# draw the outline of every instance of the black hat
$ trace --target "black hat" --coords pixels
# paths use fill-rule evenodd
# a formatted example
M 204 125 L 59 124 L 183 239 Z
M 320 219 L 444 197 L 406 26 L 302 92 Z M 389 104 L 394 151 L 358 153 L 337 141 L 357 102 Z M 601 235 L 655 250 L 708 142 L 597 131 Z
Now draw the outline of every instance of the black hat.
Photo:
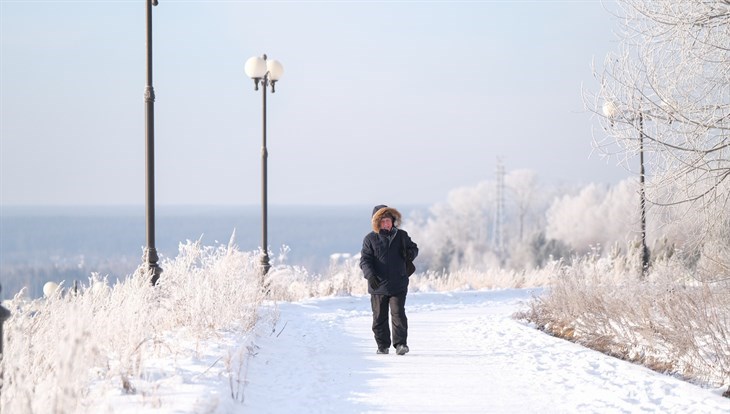
M 372 212 L 371 217 L 375 215 L 377 212 L 379 210 L 383 208 L 387 208 L 387 205 L 378 205 L 374 207 Z

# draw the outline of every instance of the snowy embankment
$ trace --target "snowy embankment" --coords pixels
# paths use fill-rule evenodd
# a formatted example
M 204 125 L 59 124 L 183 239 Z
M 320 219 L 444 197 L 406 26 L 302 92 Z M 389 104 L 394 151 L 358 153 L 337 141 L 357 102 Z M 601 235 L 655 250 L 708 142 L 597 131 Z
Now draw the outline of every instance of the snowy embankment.
M 262 323 L 254 336 L 236 339 L 233 335 L 198 344 L 193 356 L 179 356 L 173 361 L 158 361 L 159 373 L 148 378 L 148 384 L 140 383 L 136 395 L 124 395 L 117 388 L 97 397 L 97 403 L 89 408 L 114 413 L 198 413 L 352 413 L 375 412 L 448 413 L 510 413 L 521 412 L 590 413 L 617 412 L 724 413 L 730 411 L 730 400 L 720 396 L 721 390 L 708 390 L 545 334 L 512 318 L 513 313 L 524 308 L 533 292 L 524 289 L 468 291 L 448 293 L 413 293 L 408 296 L 409 336 L 410 353 L 404 356 L 376 354 L 372 337 L 368 296 L 333 297 L 277 304 L 279 318 L 275 324 Z
M 86 413 L 401 412 L 618 412 L 730 412 L 730 399 L 721 398 L 722 389 L 704 389 L 544 334 L 512 316 L 517 312 L 565 324 L 581 323 L 572 333 L 591 339 L 595 320 L 625 321 L 625 314 L 612 307 L 593 309 L 614 297 L 639 313 L 651 327 L 666 314 L 654 312 L 655 296 L 645 283 L 617 283 L 615 274 L 591 261 L 568 268 L 557 262 L 530 273 L 498 270 L 482 273 L 465 269 L 448 274 L 420 273 L 412 276 L 407 306 L 410 320 L 410 354 L 377 356 L 370 328 L 370 304 L 360 269 L 351 261 L 326 276 L 312 275 L 297 267 L 277 266 L 262 280 L 256 252 L 241 252 L 231 243 L 213 248 L 190 242 L 181 245 L 178 257 L 163 262 L 165 277 L 153 288 L 141 273 L 113 282 L 95 275 L 77 290 L 63 287 L 45 299 L 27 299 L 22 292 L 3 304 L 13 313 L 5 324 L 0 411 L 4 413 Z M 699 384 L 727 385 L 725 369 L 704 372 L 705 361 L 726 362 L 725 344 L 709 347 L 707 338 L 726 338 L 723 312 L 703 329 L 694 329 L 670 343 L 694 343 L 703 363 L 680 356 L 688 369 L 695 367 Z M 553 286 L 550 293 L 530 301 L 531 292 L 520 287 Z M 680 320 L 699 328 L 707 315 L 694 313 Z M 668 299 L 681 300 L 681 281 L 674 284 Z M 584 276 L 586 266 L 596 273 L 598 283 Z M 663 356 L 658 348 L 651 356 L 676 359 L 676 353 Z M 635 296 L 633 286 L 648 291 L 646 296 Z M 565 310 L 587 311 L 564 318 Z M 720 372 L 719 380 L 707 382 L 713 372 Z M 573 273 L 582 284 L 568 284 Z M 697 304 L 717 304 L 706 297 Z M 586 292 L 600 293 L 589 301 Z M 619 336 L 613 342 L 620 344 L 627 338 Z M 548 326 L 542 319 L 536 325 Z

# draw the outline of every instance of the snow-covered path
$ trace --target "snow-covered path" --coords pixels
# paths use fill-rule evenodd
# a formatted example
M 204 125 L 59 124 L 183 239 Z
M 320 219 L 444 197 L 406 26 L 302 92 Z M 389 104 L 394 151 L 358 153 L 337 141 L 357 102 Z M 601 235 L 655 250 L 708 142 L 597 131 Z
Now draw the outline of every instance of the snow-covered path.
M 730 413 L 730 399 L 722 398 L 719 390 L 707 390 L 544 334 L 510 318 L 531 295 L 527 290 L 409 294 L 406 306 L 409 320 L 409 345 L 412 351 L 404 356 L 376 354 L 370 324 L 369 297 L 341 297 L 280 304 L 281 317 L 272 335 L 257 338 L 257 354 L 249 360 L 242 412 L 261 413 L 361 413 L 365 412 L 424 413 L 602 413 L 611 412 Z

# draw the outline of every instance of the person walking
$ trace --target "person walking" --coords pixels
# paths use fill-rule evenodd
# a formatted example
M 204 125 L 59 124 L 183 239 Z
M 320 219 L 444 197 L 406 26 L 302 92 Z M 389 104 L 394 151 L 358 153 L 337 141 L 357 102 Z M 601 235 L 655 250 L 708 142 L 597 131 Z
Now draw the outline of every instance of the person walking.
M 400 211 L 385 205 L 378 205 L 373 208 L 371 222 L 373 230 L 364 237 L 361 253 L 360 266 L 368 283 L 368 292 L 371 296 L 371 304 L 373 315 L 372 328 L 377 346 L 377 354 L 388 354 L 391 343 L 399 356 L 410 352 L 407 344 L 408 324 L 405 308 L 409 279 L 406 269 L 406 259 L 411 261 L 418 256 L 418 245 L 412 241 L 407 232 L 397 227 L 401 221 Z M 391 317 L 392 333 L 392 342 L 389 326 L 389 312 Z

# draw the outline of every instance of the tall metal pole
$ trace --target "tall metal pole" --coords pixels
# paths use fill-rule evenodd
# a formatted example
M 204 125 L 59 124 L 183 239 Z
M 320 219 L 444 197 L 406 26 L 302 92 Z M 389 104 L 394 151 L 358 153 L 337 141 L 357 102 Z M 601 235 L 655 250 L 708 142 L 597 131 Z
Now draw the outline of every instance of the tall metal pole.
M 640 201 L 641 237 L 642 251 L 641 255 L 642 275 L 645 275 L 648 269 L 650 254 L 646 244 L 646 218 L 645 185 L 644 153 L 643 142 L 644 138 L 643 123 L 643 114 L 640 112 L 638 117 L 639 121 L 639 125 L 640 139 L 639 143 L 640 161 Z
M 146 270 L 151 276 L 151 285 L 156 285 L 162 271 L 158 264 L 158 256 L 155 245 L 155 210 L 154 187 L 154 104 L 155 96 L 152 84 L 152 5 L 158 5 L 158 0 L 146 0 L 146 7 L 146 85 L 144 94 L 145 106 L 145 128 L 146 150 L 146 230 L 147 246 L 143 255 L 143 259 Z
M 263 254 L 261 259 L 262 273 L 264 275 L 268 273 L 270 266 L 268 252 L 267 229 L 267 161 L 268 155 L 266 141 L 267 113 L 267 101 L 268 73 L 262 78 L 262 93 L 263 115 L 262 158 L 262 244 Z M 266 60 L 266 55 L 263 55 L 264 60 Z

